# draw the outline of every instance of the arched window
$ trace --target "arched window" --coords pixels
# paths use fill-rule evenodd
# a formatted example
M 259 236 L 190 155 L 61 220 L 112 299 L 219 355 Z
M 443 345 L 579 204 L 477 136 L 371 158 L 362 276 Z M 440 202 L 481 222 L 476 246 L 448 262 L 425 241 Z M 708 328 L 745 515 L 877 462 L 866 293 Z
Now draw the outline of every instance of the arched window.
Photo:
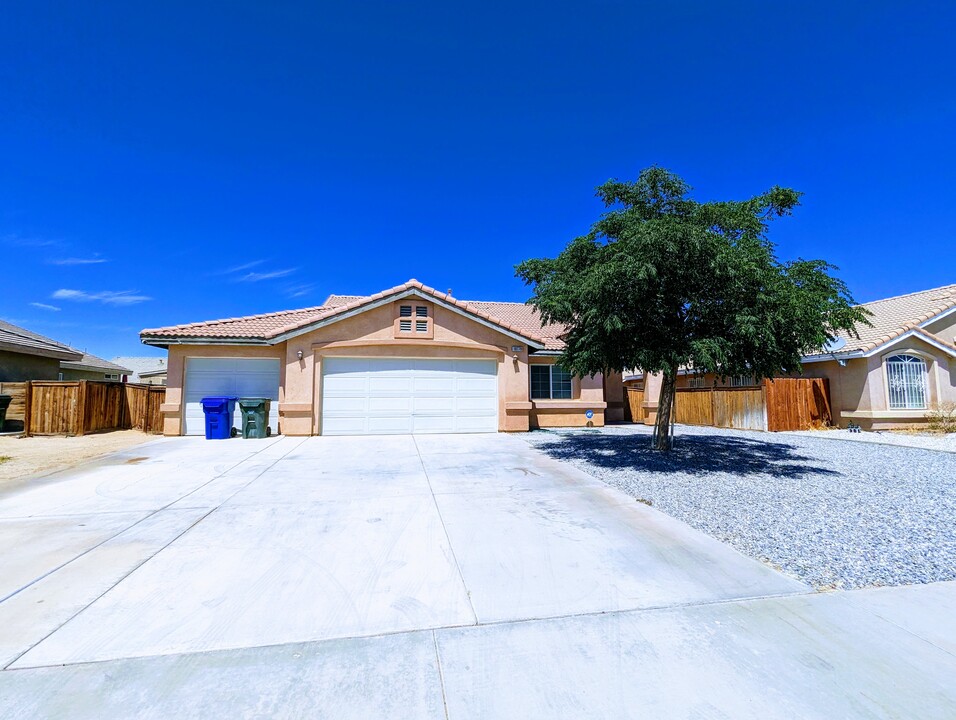
M 901 354 L 888 357 L 885 362 L 889 396 L 889 409 L 925 409 L 927 405 L 927 367 L 925 361 L 917 356 Z

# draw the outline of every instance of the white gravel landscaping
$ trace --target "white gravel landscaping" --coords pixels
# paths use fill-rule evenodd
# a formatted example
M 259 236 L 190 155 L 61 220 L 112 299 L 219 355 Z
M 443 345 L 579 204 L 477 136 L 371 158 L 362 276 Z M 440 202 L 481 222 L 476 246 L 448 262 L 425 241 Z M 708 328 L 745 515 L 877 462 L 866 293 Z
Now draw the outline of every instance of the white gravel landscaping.
M 667 455 L 650 449 L 650 428 L 633 424 L 596 429 L 537 431 L 523 435 L 529 443 L 551 456 L 568 462 L 643 501 L 819 589 L 923 583 L 956 579 L 956 453 L 919 448 L 839 440 L 829 433 L 779 434 L 677 426 L 675 449 Z

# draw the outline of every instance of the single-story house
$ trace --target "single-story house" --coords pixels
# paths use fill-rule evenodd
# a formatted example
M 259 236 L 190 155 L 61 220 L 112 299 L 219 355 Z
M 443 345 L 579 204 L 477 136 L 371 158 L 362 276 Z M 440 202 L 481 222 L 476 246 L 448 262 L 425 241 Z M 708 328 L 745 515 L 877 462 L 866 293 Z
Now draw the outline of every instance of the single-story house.
M 4 321 L 0 320 L 0 382 L 20 382 L 34 380 L 58 380 L 61 361 L 78 361 L 83 357 L 83 353 L 59 342 Z
M 872 315 L 869 319 L 872 326 L 857 327 L 859 338 L 843 333 L 825 349 L 803 358 L 803 377 L 828 378 L 833 419 L 840 427 L 854 423 L 869 431 L 925 424 L 928 411 L 941 403 L 956 402 L 956 284 L 862 304 Z M 700 388 L 718 386 L 745 387 L 756 384 L 753 377 L 738 376 L 721 380 L 712 375 L 697 374 L 690 369 L 680 371 L 677 388 Z M 659 392 L 660 379 L 634 374 L 626 377 L 628 385 L 641 382 L 647 385 L 646 397 Z M 657 395 L 644 401 L 648 412 L 656 411 Z
M 129 368 L 131 371 L 128 376 L 127 382 L 134 383 L 158 385 L 165 385 L 167 372 L 166 358 L 162 357 L 132 356 L 113 357 L 112 362 L 118 365 Z
M 61 361 L 58 379 L 67 381 L 88 380 L 104 382 L 104 381 L 125 382 L 132 371 L 128 368 L 84 352 L 79 360 L 71 361 Z
M 370 296 L 331 295 L 321 306 L 146 330 L 141 333 L 143 343 L 168 349 L 167 392 L 163 407 L 165 435 L 202 434 L 204 426 L 201 398 L 213 395 L 266 397 L 271 399 L 270 427 L 286 435 L 310 435 L 522 431 L 537 427 L 603 425 L 606 418 L 623 418 L 623 386 L 619 377 L 606 381 L 602 376 L 575 378 L 554 363 L 562 348 L 561 327 L 543 325 L 532 306 L 507 302 L 463 301 L 413 280 Z

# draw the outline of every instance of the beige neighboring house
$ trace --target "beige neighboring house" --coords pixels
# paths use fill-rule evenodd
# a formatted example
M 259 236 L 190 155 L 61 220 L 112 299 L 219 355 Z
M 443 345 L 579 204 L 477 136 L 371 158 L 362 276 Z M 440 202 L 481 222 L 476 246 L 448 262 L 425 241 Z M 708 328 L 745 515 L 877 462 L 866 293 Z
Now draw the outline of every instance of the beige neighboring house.
M 19 382 L 35 380 L 57 380 L 61 361 L 78 361 L 84 356 L 81 352 L 49 338 L 4 321 L 0 320 L 0 382 Z
M 574 378 L 554 363 L 562 348 L 561 327 L 543 326 L 533 307 L 521 303 L 463 301 L 412 280 L 370 296 L 332 295 L 318 307 L 145 330 L 140 334 L 143 343 L 168 349 L 167 395 L 163 410 L 165 435 L 202 434 L 204 425 L 201 398 L 212 395 L 271 398 L 270 427 L 286 435 L 343 435 L 408 433 L 521 431 L 539 427 L 603 425 L 606 419 L 623 419 L 623 388 L 620 378 Z
M 113 357 L 112 362 L 125 367 L 130 368 L 131 372 L 128 377 L 128 382 L 133 383 L 157 385 L 165 385 L 167 376 L 167 360 L 163 357 L 131 356 Z
M 83 353 L 80 359 L 73 361 L 61 361 L 58 380 L 70 381 L 87 380 L 105 382 L 125 382 L 132 371 L 128 368 L 87 353 Z
M 835 422 L 842 426 L 855 422 L 865 429 L 877 430 L 925 423 L 927 411 L 940 403 L 956 402 L 956 284 L 866 303 L 862 306 L 870 311 L 872 327 L 859 326 L 859 339 L 844 334 L 824 352 L 804 358 L 804 377 L 828 377 Z
M 859 339 L 843 333 L 825 351 L 803 358 L 803 377 L 828 378 L 834 423 L 844 427 L 853 422 L 868 431 L 920 425 L 926 423 L 927 411 L 941 403 L 956 402 L 956 284 L 899 296 L 862 304 L 872 315 L 869 320 L 873 327 L 858 326 Z M 748 387 L 756 384 L 753 377 L 741 376 L 720 380 L 711 375 L 697 375 L 690 371 L 682 371 L 677 384 L 678 388 L 702 388 L 716 386 Z M 646 382 L 650 394 L 659 393 L 659 378 L 649 377 Z M 644 376 L 635 374 L 627 377 L 627 385 L 645 383 Z M 649 413 L 657 409 L 656 396 L 644 406 Z

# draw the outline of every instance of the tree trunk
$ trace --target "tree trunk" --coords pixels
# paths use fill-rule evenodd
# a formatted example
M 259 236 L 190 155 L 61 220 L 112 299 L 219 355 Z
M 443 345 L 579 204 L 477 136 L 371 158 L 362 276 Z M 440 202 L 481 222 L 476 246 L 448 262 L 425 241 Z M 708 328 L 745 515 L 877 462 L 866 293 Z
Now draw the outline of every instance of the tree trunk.
M 654 449 L 668 452 L 672 446 L 671 429 L 671 420 L 675 398 L 677 373 L 676 368 L 665 371 L 663 376 L 657 411 L 653 443 Z

